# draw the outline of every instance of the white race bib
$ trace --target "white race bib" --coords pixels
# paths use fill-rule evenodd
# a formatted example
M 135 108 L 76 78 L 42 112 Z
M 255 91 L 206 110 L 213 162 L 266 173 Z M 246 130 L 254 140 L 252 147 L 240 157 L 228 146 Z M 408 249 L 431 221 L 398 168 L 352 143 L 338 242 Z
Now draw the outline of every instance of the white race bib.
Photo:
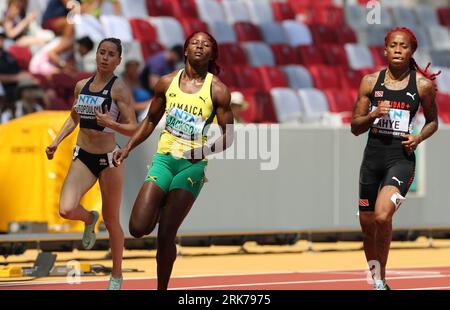
M 379 133 L 385 134 L 396 135 L 409 132 L 410 116 L 410 110 L 394 109 L 391 108 L 388 113 L 382 117 L 375 119 L 373 123 L 372 128 L 377 128 Z M 376 109 L 373 105 L 372 111 Z

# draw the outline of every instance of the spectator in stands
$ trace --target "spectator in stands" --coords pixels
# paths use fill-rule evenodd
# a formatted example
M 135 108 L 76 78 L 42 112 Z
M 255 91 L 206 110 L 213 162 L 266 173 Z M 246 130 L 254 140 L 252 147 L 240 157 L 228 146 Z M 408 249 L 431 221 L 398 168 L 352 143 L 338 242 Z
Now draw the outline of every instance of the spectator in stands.
M 58 36 L 73 37 L 74 28 L 73 24 L 69 23 L 66 17 L 70 11 L 68 7 L 71 1 L 72 0 L 49 0 L 47 7 L 43 14 L 42 19 L 42 28 L 50 30 L 54 32 Z M 74 0 L 79 2 L 79 0 Z M 71 7 L 73 9 L 77 8 Z
M 238 91 L 234 91 L 232 92 L 231 93 L 231 101 L 230 103 L 231 107 L 234 117 L 235 123 L 241 123 L 243 122 L 240 116 L 241 112 L 247 109 L 248 105 L 248 103 L 246 102 L 242 93 Z
M 21 70 L 15 59 L 4 49 L 4 41 L 6 37 L 6 33 L 2 27 L 0 27 L 0 83 L 2 83 L 4 88 L 5 96 L 8 98 L 12 98 L 18 81 L 27 78 L 31 78 L 30 74 Z
M 40 49 L 32 58 L 29 68 L 30 72 L 34 74 L 40 74 L 48 77 L 56 73 L 63 72 L 73 76 L 77 71 L 74 53 L 74 42 L 72 41 L 61 44 L 61 42 L 66 38 L 56 38 Z M 83 37 L 76 41 L 76 47 L 80 55 L 83 56 L 87 54 L 92 49 L 94 45 L 92 41 L 89 37 Z
M 27 0 L 11 0 L 6 12 L 3 25 L 6 33 L 6 36 L 17 44 L 23 46 L 27 46 L 42 45 L 46 43 L 46 39 L 38 36 L 34 36 L 28 35 L 28 30 L 31 23 L 36 20 L 39 12 L 33 12 L 26 14 L 26 10 L 28 2 Z
M 18 100 L 12 106 L 5 109 L 1 114 L 1 123 L 5 123 L 9 121 L 34 112 L 42 111 L 46 107 L 46 103 L 44 97 L 44 92 L 40 87 L 34 80 L 30 79 L 23 79 L 18 83 L 17 90 L 17 96 Z
M 140 65 L 137 60 L 128 60 L 125 65 L 125 68 L 122 79 L 125 82 L 132 92 L 133 97 L 134 101 L 134 108 L 138 122 L 139 122 L 145 117 L 149 107 L 150 101 L 151 96 L 149 91 L 143 87 L 139 78 L 139 69 Z
M 152 93 L 157 82 L 161 77 L 172 72 L 181 66 L 183 59 L 183 48 L 181 45 L 177 45 L 168 50 L 159 52 L 153 55 L 148 59 L 146 64 L 141 75 L 141 81 L 144 86 Z
M 107 14 L 111 13 L 115 15 L 121 15 L 121 6 L 119 1 L 117 0 L 82 0 L 82 12 L 97 17 L 95 18 L 99 18 L 101 14 L 105 10 L 107 11 L 106 15 Z

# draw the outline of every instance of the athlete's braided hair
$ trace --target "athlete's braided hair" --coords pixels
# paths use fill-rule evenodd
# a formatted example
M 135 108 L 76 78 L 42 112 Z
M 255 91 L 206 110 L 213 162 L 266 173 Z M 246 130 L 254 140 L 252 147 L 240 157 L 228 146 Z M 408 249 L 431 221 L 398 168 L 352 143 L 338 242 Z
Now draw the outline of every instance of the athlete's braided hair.
M 385 46 L 387 46 L 390 35 L 395 32 L 401 32 L 405 33 L 410 37 L 413 53 L 415 52 L 418 46 L 418 42 L 416 37 L 412 30 L 406 27 L 396 27 L 388 32 L 385 38 Z M 432 81 L 435 87 L 436 87 L 435 81 L 437 76 L 442 72 L 440 71 L 436 73 L 429 72 L 428 70 L 431 64 L 431 62 L 429 62 L 425 68 L 425 69 L 420 68 L 415 59 L 411 57 L 409 66 L 411 70 L 415 70 L 419 72 Z
M 188 46 L 191 39 L 198 33 L 203 33 L 207 35 L 212 44 L 212 57 L 208 65 L 208 71 L 214 75 L 218 75 L 220 72 L 220 67 L 216 62 L 217 58 L 218 60 L 219 53 L 217 41 L 215 39 L 209 32 L 203 31 L 196 31 L 198 32 L 193 32 L 186 40 L 184 44 L 184 50 L 186 50 Z M 185 61 L 186 63 L 186 58 Z

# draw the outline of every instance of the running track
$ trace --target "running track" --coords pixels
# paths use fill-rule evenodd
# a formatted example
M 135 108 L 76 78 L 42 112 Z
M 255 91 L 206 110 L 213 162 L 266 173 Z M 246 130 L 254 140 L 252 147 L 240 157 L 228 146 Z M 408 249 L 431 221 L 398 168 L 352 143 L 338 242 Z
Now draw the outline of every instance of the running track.
M 287 273 L 250 274 L 228 275 L 210 275 L 175 277 L 170 282 L 169 289 L 193 290 L 197 289 L 206 290 L 365 290 L 373 288 L 366 282 L 366 272 L 361 270 L 331 270 L 329 271 L 314 271 Z M 450 290 L 450 266 L 443 267 L 389 269 L 387 273 L 387 280 L 392 289 L 423 290 Z M 13 283 L 0 283 L 0 290 L 18 289 L 23 290 L 71 290 L 75 289 L 90 290 L 104 290 L 107 285 L 107 278 L 101 280 L 83 279 L 80 284 L 69 284 L 65 282 L 52 281 L 50 277 L 47 281 L 35 280 L 31 282 Z M 130 278 L 124 280 L 123 289 L 156 289 L 156 278 Z

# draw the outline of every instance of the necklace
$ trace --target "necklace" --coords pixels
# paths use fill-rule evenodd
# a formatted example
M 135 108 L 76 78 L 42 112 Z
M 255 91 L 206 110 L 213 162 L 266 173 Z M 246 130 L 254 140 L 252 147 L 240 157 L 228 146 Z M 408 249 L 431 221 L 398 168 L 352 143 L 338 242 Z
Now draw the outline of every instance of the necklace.
M 386 70 L 386 74 L 387 73 L 385 76 L 384 83 L 382 84 L 387 85 L 392 85 L 396 82 L 402 81 L 409 73 L 412 70 L 408 68 L 405 72 L 400 75 L 399 78 L 395 79 L 392 75 L 389 69 Z M 388 79 L 388 80 L 386 79 L 387 77 Z

